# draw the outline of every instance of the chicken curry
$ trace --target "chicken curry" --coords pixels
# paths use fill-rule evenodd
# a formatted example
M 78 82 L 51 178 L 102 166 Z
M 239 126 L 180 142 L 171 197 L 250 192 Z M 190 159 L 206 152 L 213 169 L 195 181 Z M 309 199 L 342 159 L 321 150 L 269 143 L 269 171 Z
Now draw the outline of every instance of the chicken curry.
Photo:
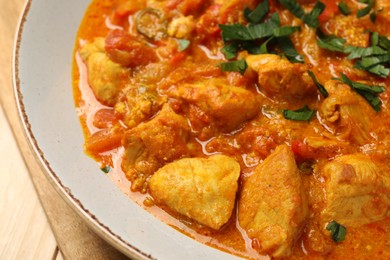
M 256 259 L 263 257 L 297 259 L 361 259 L 365 258 L 390 259 L 390 38 L 390 0 L 343 0 L 339 1 L 277 0 L 93 0 L 85 15 L 76 40 L 73 75 L 75 102 L 85 134 L 85 151 L 100 163 L 101 168 L 134 200 L 147 210 L 178 230 L 206 244 L 242 257 Z

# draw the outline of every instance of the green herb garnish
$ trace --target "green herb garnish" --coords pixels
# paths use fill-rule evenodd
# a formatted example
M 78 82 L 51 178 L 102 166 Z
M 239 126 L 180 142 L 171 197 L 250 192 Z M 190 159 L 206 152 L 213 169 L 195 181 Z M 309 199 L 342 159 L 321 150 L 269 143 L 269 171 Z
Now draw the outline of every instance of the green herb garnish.
M 330 231 L 332 240 L 338 243 L 343 241 L 345 239 L 346 235 L 346 228 L 342 225 L 336 222 L 336 221 L 332 221 L 326 226 L 326 230 Z
M 295 63 L 304 63 L 304 59 L 303 56 L 298 53 L 294 47 L 292 41 L 287 37 L 281 37 L 283 38 L 278 38 L 278 43 L 284 55 L 290 62 Z
M 279 2 L 283 5 L 295 16 L 311 27 L 316 29 L 319 25 L 318 16 L 324 11 L 325 7 L 325 6 L 322 2 L 318 1 L 317 0 L 316 4 L 310 13 L 305 13 L 305 12 L 301 6 L 294 0 L 279 0 Z
M 349 53 L 348 59 L 354 59 L 371 56 L 374 55 L 380 55 L 388 53 L 383 49 L 378 46 L 371 46 L 366 48 L 353 46 L 347 46 L 345 49 L 345 53 Z
M 362 9 L 357 12 L 357 17 L 359 18 L 363 17 L 371 12 L 372 8 L 374 7 L 375 1 L 376 0 L 359 0 L 360 3 L 368 4 L 367 5 L 366 7 Z
M 111 171 L 111 167 L 109 166 L 105 166 L 100 168 L 103 172 L 107 174 Z
M 235 61 L 234 61 L 222 63 L 219 64 L 219 68 L 220 67 L 222 71 L 227 72 L 239 72 L 242 74 L 244 74 L 248 66 L 245 60 L 243 59 Z
M 269 4 L 268 0 L 264 0 L 264 1 L 257 5 L 257 6 L 253 11 L 248 8 L 245 8 L 244 13 L 245 18 L 250 22 L 254 24 L 261 22 L 265 17 L 269 11 Z
M 344 73 L 341 73 L 341 78 L 335 78 L 335 80 L 338 80 L 346 84 L 368 101 L 369 103 L 375 111 L 379 112 L 381 107 L 381 103 L 382 103 L 378 96 L 381 93 L 385 91 L 385 88 L 381 86 L 377 86 L 375 85 L 373 86 L 358 82 L 354 82 L 347 77 Z
M 312 118 L 316 111 L 315 110 L 311 110 L 308 106 L 304 106 L 303 108 L 296 110 L 284 110 L 283 113 L 284 118 L 289 120 L 300 121 L 308 121 Z
M 343 1 L 339 3 L 338 8 L 341 13 L 346 16 L 350 14 L 351 12 L 348 6 L 345 2 L 344 3 Z
M 317 43 L 320 48 L 327 49 L 331 51 L 344 52 L 344 45 L 346 41 L 345 39 L 337 37 L 338 36 L 332 35 L 325 35 L 319 30 L 317 30 Z
M 308 70 L 308 73 L 309 75 L 312 79 L 320 93 L 324 96 L 323 97 L 327 98 L 329 95 L 327 91 L 324 86 L 320 83 L 319 83 L 314 74 L 312 71 Z
M 179 49 L 177 50 L 182 51 L 183 51 L 187 49 L 190 45 L 190 41 L 186 39 L 179 39 L 178 41 L 179 45 Z
M 225 44 L 223 48 L 221 50 L 222 53 L 224 54 L 225 58 L 229 60 L 235 58 L 237 55 L 239 48 L 238 44 L 237 42 L 233 42 L 229 44 Z
M 278 37 L 285 37 L 290 35 L 300 30 L 300 27 L 298 26 L 284 26 L 276 28 L 273 31 L 273 36 Z
M 325 8 L 325 4 L 319 1 L 317 1 L 316 4 L 310 13 L 306 14 L 303 18 L 303 22 L 313 28 L 317 28 L 319 26 L 319 22 L 318 18 Z
M 259 24 L 251 24 L 246 26 L 239 24 L 235 24 L 227 25 L 219 24 L 219 26 L 222 31 L 222 37 L 225 42 L 233 40 L 247 41 L 252 40 L 257 40 L 262 38 L 271 36 L 274 34 L 274 30 L 280 26 L 280 19 L 277 13 L 274 13 L 268 22 Z

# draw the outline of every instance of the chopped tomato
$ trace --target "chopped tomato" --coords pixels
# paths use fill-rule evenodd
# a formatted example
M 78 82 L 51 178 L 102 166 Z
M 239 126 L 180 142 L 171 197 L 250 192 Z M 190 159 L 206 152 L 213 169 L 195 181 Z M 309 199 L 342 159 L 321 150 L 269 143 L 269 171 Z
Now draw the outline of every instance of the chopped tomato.
M 298 140 L 294 140 L 291 145 L 291 148 L 295 156 L 297 163 L 301 163 L 301 162 L 309 160 L 314 159 L 316 154 L 315 153 L 314 148 L 310 146 L 302 141 Z
M 169 62 L 172 66 L 176 66 L 177 65 L 186 58 L 187 54 L 184 52 L 179 52 L 175 53 L 172 57 Z
M 95 113 L 93 123 L 94 126 L 101 129 L 110 127 L 111 126 L 112 126 L 117 119 L 115 114 L 115 110 L 111 109 L 100 109 Z
M 105 44 L 105 49 L 110 59 L 115 62 L 124 66 L 135 67 L 141 65 L 145 65 L 152 62 L 156 61 L 157 57 L 153 49 L 137 39 L 132 36 L 128 33 L 123 30 L 115 29 L 109 33 L 106 39 Z
M 326 5 L 325 9 L 318 18 L 321 24 L 326 22 L 332 17 L 336 14 L 340 12 L 339 11 L 338 7 L 339 1 L 327 0 L 323 0 L 322 2 Z
M 115 132 L 111 130 L 113 129 L 106 129 L 97 132 L 90 136 L 87 140 L 85 144 L 85 149 L 90 153 L 95 155 L 104 152 L 109 151 L 118 147 L 121 145 L 121 141 L 123 133 L 121 132 Z

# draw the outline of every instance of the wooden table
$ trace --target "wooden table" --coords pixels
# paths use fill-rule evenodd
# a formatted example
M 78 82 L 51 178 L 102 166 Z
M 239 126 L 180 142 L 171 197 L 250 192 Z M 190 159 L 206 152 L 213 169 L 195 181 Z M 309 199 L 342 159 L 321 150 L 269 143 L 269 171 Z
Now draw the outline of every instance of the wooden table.
M 25 0 L 0 0 L 0 99 L 3 110 L 0 106 L 0 214 L 1 218 L 0 225 L 0 259 L 125 259 L 125 257 L 92 232 L 87 226 L 56 192 L 44 175 L 33 155 L 23 134 L 13 95 L 11 68 L 14 37 L 19 16 L 23 9 Z

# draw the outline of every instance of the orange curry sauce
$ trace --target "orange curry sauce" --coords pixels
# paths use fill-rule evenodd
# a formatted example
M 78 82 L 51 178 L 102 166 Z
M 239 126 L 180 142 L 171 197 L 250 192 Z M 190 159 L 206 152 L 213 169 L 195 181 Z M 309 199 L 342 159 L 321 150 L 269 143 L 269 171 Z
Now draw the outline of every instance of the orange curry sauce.
M 207 228 L 160 205 L 156 206 L 146 187 L 133 186 L 122 169 L 122 158 L 124 150 L 122 137 L 130 127 L 123 122 L 123 114 L 117 113 L 113 105 L 98 101 L 90 87 L 87 65 L 80 56 L 80 48 L 98 37 L 106 37 L 112 30 L 123 30 L 130 33 L 131 37 L 155 50 L 157 58 L 150 58 L 156 66 L 149 66 L 147 61 L 139 60 L 140 66 L 132 65 L 127 77 L 117 79 L 121 83 L 135 85 L 155 85 L 163 98 L 172 83 L 184 81 L 193 82 L 199 79 L 219 78 L 231 85 L 248 89 L 261 100 L 261 108 L 257 115 L 238 125 L 211 123 L 214 118 L 194 105 L 185 104 L 172 96 L 161 102 L 168 102 L 173 109 L 187 119 L 191 128 L 191 135 L 188 142 L 193 147 L 190 157 L 205 157 L 215 154 L 222 153 L 236 159 L 241 167 L 240 187 L 253 172 L 256 166 L 269 156 L 278 144 L 287 144 L 292 148 L 299 166 L 304 189 L 307 193 L 310 212 L 302 234 L 295 244 L 290 259 L 390 259 L 390 218 L 357 227 L 347 227 L 346 239 L 339 243 L 333 242 L 325 227 L 319 225 L 319 216 L 326 200 L 324 189 L 324 177 L 316 170 L 334 158 L 346 154 L 363 153 L 368 155 L 385 170 L 390 161 L 389 153 L 390 147 L 390 116 L 388 87 L 380 96 L 382 103 L 380 112 L 370 112 L 375 126 L 368 141 L 361 142 L 351 135 L 351 130 L 338 138 L 331 136 L 336 134 L 324 124 L 317 114 L 309 122 L 287 120 L 281 116 L 283 109 L 295 110 L 306 105 L 318 111 L 325 98 L 318 93 L 304 95 L 298 98 L 288 98 L 269 95 L 257 81 L 257 75 L 249 70 L 243 75 L 237 72 L 222 72 L 217 64 L 227 61 L 221 51 L 223 44 L 218 24 L 247 23 L 242 14 L 245 7 L 255 8 L 260 1 L 166 0 L 159 1 L 93 0 L 82 22 L 77 36 L 74 56 L 73 77 L 75 102 L 86 139 L 86 152 L 100 163 L 101 167 L 110 166 L 108 175 L 129 197 L 145 209 L 176 229 L 206 244 L 242 257 L 257 259 L 262 257 L 256 250 L 256 241 L 252 241 L 238 223 L 235 209 L 229 222 L 217 231 Z M 332 78 L 339 77 L 341 71 L 354 81 L 360 80 L 373 85 L 390 86 L 390 79 L 378 77 L 353 67 L 353 62 L 344 55 L 319 48 L 316 44 L 316 37 L 311 28 L 298 22 L 302 30 L 289 36 L 299 54 L 303 54 L 306 66 L 316 75 L 317 80 L 323 84 Z M 369 31 L 378 32 L 382 35 L 390 36 L 390 12 L 388 7 L 384 7 L 383 12 L 378 12 L 376 23 L 372 23 L 367 16 L 358 19 L 354 14 L 366 5 L 350 0 L 345 0 L 353 13 L 349 16 L 342 15 L 337 8 L 338 1 L 325 1 L 326 8 L 319 18 L 322 31 L 345 38 L 350 45 L 368 47 L 370 39 Z M 177 9 L 186 16 L 193 15 L 195 26 L 188 49 L 180 52 L 176 38 L 166 37 L 151 40 L 139 33 L 134 23 L 137 12 L 145 8 L 147 1 L 162 6 L 162 11 L 168 13 Z M 277 1 L 270 0 L 270 9 L 267 20 L 273 12 L 278 12 L 283 25 L 297 25 L 297 19 Z M 315 1 L 298 1 L 307 10 L 313 8 Z M 321 141 L 316 147 L 315 142 L 322 138 L 332 141 L 330 146 Z M 158 110 L 149 117 L 142 121 L 147 121 L 157 114 Z M 390 175 L 390 169 L 385 174 Z

